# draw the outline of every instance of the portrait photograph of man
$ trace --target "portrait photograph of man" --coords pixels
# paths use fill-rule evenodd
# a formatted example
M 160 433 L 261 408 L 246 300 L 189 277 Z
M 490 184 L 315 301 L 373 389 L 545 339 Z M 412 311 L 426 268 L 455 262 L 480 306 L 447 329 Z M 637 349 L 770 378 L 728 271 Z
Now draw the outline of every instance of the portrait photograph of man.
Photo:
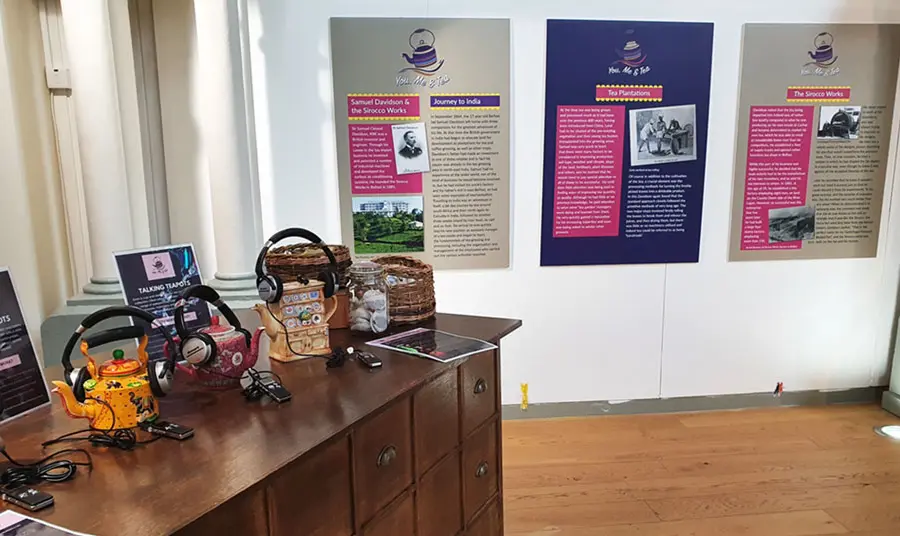
M 430 172 L 425 123 L 408 123 L 403 124 L 392 125 L 392 134 L 395 150 L 395 159 L 398 175 L 413 173 Z

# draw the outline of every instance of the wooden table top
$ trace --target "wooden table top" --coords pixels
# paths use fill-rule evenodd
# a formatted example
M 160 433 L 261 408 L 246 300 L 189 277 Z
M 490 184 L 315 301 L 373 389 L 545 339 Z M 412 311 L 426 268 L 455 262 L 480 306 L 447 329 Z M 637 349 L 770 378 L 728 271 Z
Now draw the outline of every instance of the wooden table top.
M 195 438 L 182 442 L 164 439 L 126 451 L 92 447 L 83 442 L 71 446 L 85 447 L 93 456 L 94 470 L 89 473 L 80 468 L 75 480 L 59 484 L 42 484 L 39 488 L 54 495 L 56 502 L 52 508 L 31 515 L 72 530 L 94 534 L 160 535 L 175 532 L 333 437 L 396 398 L 459 363 L 445 364 L 366 346 L 385 362 L 381 370 L 369 371 L 354 361 L 339 369 L 325 370 L 324 360 L 316 359 L 321 371 L 310 377 L 307 362 L 272 365 L 294 397 L 286 404 L 247 402 L 238 390 L 219 392 L 203 391 L 178 381 L 174 392 L 161 400 L 161 418 L 195 428 Z M 42 451 L 41 442 L 87 426 L 87 420 L 67 417 L 56 395 L 51 406 L 0 427 L 8 452 L 18 460 L 34 460 L 67 445 L 54 446 Z M 422 326 L 497 343 L 522 324 L 519 320 L 440 314 Z M 377 337 L 337 329 L 331 333 L 332 346 L 361 345 Z M 55 367 L 48 369 L 48 379 L 60 379 L 62 369 Z M 410 327 L 399 327 L 390 332 L 404 331 Z

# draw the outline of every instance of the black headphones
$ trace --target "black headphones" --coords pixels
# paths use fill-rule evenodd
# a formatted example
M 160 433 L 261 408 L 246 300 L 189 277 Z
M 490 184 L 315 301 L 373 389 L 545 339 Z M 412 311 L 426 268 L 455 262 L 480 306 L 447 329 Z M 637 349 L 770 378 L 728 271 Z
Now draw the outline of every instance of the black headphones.
M 320 272 L 317 278 L 324 283 L 324 298 L 330 298 L 335 294 L 339 287 L 337 264 L 336 258 L 328 246 L 316 235 L 310 231 L 300 228 L 288 228 L 275 233 L 264 245 L 260 252 L 256 262 L 257 288 L 260 299 L 267 303 L 277 303 L 282 297 L 284 288 L 282 279 L 276 275 L 268 274 L 264 262 L 270 248 L 275 244 L 288 237 L 302 238 L 322 249 L 329 260 L 329 267 L 327 271 Z
M 239 319 L 213 288 L 205 285 L 195 285 L 186 289 L 177 303 L 174 313 L 174 324 L 180 340 L 180 355 L 189 363 L 197 367 L 213 362 L 217 354 L 217 345 L 212 336 L 201 331 L 190 331 L 185 327 L 184 308 L 189 299 L 196 298 L 215 306 L 235 329 L 245 336 L 248 348 L 251 343 L 251 334 L 241 326 Z
M 151 328 L 156 319 L 151 313 L 128 305 L 107 307 L 90 314 L 81 323 L 68 340 L 62 355 L 62 363 L 65 372 L 64 381 L 73 388 L 74 395 L 79 402 L 84 402 L 86 398 L 84 385 L 87 380 L 92 379 L 86 367 L 74 368 L 71 363 L 71 354 L 84 332 L 105 320 L 116 317 L 130 317 L 144 320 Z M 163 397 L 171 390 L 174 371 L 175 352 L 168 360 L 152 362 L 149 366 L 148 377 L 152 393 L 158 397 Z M 126 326 L 106 330 L 83 339 L 89 349 L 112 342 L 141 338 L 147 334 L 147 330 L 141 326 Z M 174 348 L 174 342 L 167 329 L 161 327 L 157 330 L 164 335 L 172 348 Z

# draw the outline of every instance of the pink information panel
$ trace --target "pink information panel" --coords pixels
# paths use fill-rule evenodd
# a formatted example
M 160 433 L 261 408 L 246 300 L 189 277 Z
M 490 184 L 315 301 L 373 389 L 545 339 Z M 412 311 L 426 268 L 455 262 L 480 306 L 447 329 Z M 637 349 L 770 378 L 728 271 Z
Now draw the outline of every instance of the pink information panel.
M 803 241 L 770 242 L 769 231 L 770 210 L 775 209 L 804 206 L 806 202 L 814 111 L 813 106 L 751 106 L 750 112 L 746 182 L 741 240 L 741 250 L 801 249 Z
M 557 126 L 553 237 L 603 237 L 618 236 L 621 201 L 623 146 L 625 123 L 625 106 L 583 106 L 558 106 L 557 111 Z
M 392 128 L 390 124 L 351 124 L 349 128 L 350 144 L 351 188 L 352 194 L 399 194 L 422 193 L 422 173 L 397 174 L 392 143 Z

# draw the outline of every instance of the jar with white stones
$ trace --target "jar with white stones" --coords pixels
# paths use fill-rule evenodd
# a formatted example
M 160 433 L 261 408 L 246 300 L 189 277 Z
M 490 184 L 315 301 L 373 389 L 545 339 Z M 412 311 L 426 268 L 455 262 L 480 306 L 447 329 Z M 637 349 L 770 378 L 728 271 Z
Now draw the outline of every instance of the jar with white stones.
M 352 265 L 349 270 L 350 314 L 350 330 L 378 333 L 386 331 L 389 325 L 389 295 L 383 267 L 373 262 L 364 261 Z

